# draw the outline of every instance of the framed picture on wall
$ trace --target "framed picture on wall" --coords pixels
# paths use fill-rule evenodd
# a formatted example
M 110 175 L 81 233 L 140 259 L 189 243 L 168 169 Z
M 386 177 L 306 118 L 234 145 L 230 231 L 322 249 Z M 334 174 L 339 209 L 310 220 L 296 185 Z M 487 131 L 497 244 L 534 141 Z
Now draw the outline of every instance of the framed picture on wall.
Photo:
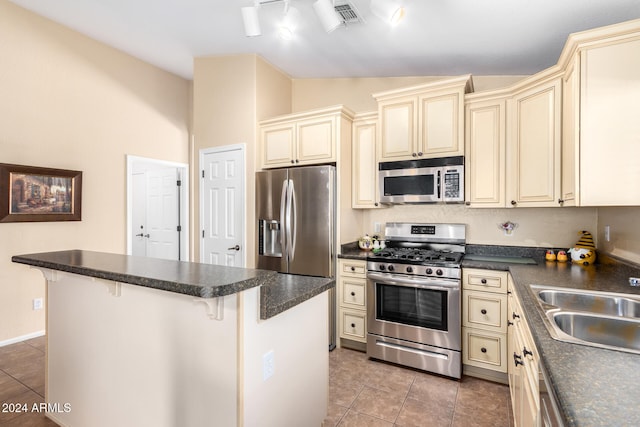
M 57 221 L 81 221 L 81 215 L 82 171 L 77 171 L 0 163 L 0 222 L 34 222 Z

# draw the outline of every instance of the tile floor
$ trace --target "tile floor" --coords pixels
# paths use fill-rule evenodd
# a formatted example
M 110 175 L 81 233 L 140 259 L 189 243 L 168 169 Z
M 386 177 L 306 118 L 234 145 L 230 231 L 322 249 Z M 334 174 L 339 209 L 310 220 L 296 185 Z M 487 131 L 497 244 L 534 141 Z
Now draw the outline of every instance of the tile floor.
M 328 416 L 325 420 L 324 427 L 398 427 L 402 426 L 431 427 L 448 426 L 509 427 L 513 424 L 508 386 L 465 376 L 459 381 L 368 359 L 364 353 L 341 348 L 330 353 L 330 386 Z
M 323 427 L 395 427 L 406 426 L 433 427 L 445 426 L 512 427 L 508 386 L 468 377 L 457 381 L 368 359 L 364 353 L 341 348 L 330 353 L 330 386 L 328 416 Z M 44 371 L 45 337 L 40 337 L 0 348 L 0 425 L 4 427 L 56 427 L 57 424 L 45 417 L 43 413 L 30 411 L 34 405 L 44 401 Z M 23 413 L 7 411 L 5 405 L 13 404 L 26 404 L 29 410 Z
M 45 378 L 44 369 L 46 338 L 43 336 L 0 348 L 0 426 L 11 427 L 15 426 L 26 427 L 54 427 L 58 425 L 44 416 L 45 414 L 36 410 L 39 404 L 44 402 L 44 382 Z M 18 412 L 16 406 L 22 409 L 26 406 L 27 412 Z

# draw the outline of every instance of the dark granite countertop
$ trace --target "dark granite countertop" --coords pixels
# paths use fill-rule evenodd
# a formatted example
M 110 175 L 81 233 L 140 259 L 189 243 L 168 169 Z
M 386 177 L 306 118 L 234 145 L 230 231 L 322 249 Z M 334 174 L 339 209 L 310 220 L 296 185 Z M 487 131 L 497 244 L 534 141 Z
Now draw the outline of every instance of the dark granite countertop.
M 150 288 L 203 298 L 212 298 L 237 293 L 261 285 L 261 319 L 268 319 L 336 285 L 334 279 L 328 279 L 282 274 L 273 271 L 232 267 L 198 263 L 167 260 L 82 250 L 62 251 L 12 256 L 13 262 L 113 281 L 132 284 Z
M 544 258 L 546 248 L 472 245 L 466 245 L 466 253 L 500 257 L 517 257 L 530 258 L 536 261 L 537 265 L 529 265 L 501 262 L 463 260 L 461 267 L 509 271 L 514 279 L 514 284 L 544 368 L 548 375 L 554 393 L 567 426 L 607 426 L 640 425 L 640 407 L 637 403 L 637 392 L 640 386 L 640 355 L 563 342 L 552 339 L 544 324 L 542 316 L 529 285 L 533 284 L 640 295 L 640 288 L 629 286 L 628 277 L 640 277 L 640 267 L 599 253 L 597 262 L 593 265 L 585 266 L 570 263 L 547 262 Z M 352 244 L 342 245 L 341 258 L 366 260 L 370 252 L 362 251 Z M 555 250 L 568 248 L 549 248 Z

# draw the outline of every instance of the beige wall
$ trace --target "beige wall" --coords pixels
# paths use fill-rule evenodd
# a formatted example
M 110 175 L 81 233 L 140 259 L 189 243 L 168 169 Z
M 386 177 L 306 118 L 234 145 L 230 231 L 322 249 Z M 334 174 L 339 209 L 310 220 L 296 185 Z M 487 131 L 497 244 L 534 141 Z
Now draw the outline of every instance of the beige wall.
M 640 218 L 640 207 L 608 207 L 604 208 L 598 208 L 598 228 L 597 233 L 598 249 L 619 257 L 636 263 L 640 263 L 640 227 L 637 222 Z M 605 241 L 604 234 L 604 226 L 610 225 L 610 242 Z
M 194 196 L 193 211 L 199 213 L 199 165 L 198 152 L 203 149 L 242 143 L 246 145 L 246 226 L 245 266 L 251 268 L 255 266 L 255 188 L 257 121 L 261 119 L 291 112 L 291 91 L 289 78 L 255 55 L 237 55 L 220 57 L 203 57 L 194 59 L 193 105 L 194 161 L 193 167 Z M 194 240 L 198 243 L 200 226 L 196 214 Z M 199 244 L 196 244 L 193 260 L 199 261 L 200 257 Z
M 12 255 L 74 248 L 122 253 L 126 252 L 126 154 L 184 163 L 188 162 L 189 100 L 190 82 L 161 70 L 35 15 L 4 0 L 0 0 L 0 53 L 1 64 L 0 73 L 0 162 L 83 171 L 82 222 L 0 223 L 0 343 L 45 329 L 44 310 L 32 311 L 32 299 L 45 296 L 44 277 L 37 271 L 10 261 Z

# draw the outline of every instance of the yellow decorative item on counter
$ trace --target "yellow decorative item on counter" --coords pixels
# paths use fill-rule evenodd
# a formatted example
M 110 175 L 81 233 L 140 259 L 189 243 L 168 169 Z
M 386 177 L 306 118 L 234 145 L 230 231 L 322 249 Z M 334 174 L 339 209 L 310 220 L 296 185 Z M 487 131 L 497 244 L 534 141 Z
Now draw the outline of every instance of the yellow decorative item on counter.
M 548 261 L 554 261 L 556 260 L 556 256 L 553 250 L 547 250 L 545 255 L 545 259 Z
M 557 261 L 561 263 L 567 262 L 568 261 L 568 257 L 566 252 L 561 250 L 561 251 L 558 252 L 557 257 Z
M 575 263 L 585 265 L 593 264 L 596 259 L 596 250 L 593 238 L 590 232 L 584 230 L 579 232 L 582 236 L 573 248 L 569 249 L 567 252 L 571 254 L 571 260 Z

